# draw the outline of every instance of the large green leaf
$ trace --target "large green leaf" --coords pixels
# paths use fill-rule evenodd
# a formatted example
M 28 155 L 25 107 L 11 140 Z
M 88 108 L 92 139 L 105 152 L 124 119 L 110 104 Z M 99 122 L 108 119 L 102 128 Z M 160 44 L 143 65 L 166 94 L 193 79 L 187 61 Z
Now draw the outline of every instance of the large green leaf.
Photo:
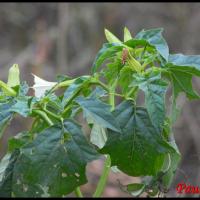
M 170 69 L 178 70 L 184 72 L 192 74 L 198 76 L 200 76 L 200 56 L 198 55 L 190 55 L 176 54 L 170 54 L 169 56 L 169 60 L 167 61 L 171 64 L 168 64 L 168 67 L 170 67 Z
M 157 132 L 157 131 L 152 124 L 148 114 L 145 108 L 137 107 L 130 101 L 125 101 L 116 107 L 116 109 L 113 113 L 117 121 L 120 126 L 122 131 L 119 133 L 108 129 L 108 137 L 107 141 L 105 145 L 99 152 L 106 154 L 110 154 L 112 166 L 116 166 L 122 171 L 129 175 L 134 176 L 154 175 L 161 169 L 166 153 L 174 151 L 172 147 L 164 140 L 161 134 Z
M 11 197 L 13 189 L 16 186 L 13 183 L 13 173 L 14 165 L 17 159 L 19 154 L 19 150 L 15 150 L 12 154 L 6 154 L 2 160 L 1 159 L 0 168 L 0 197 Z
M 1 158 L 0 167 L 0 182 L 2 182 L 4 175 L 6 169 L 9 164 L 9 162 L 11 155 L 12 154 L 8 153 L 7 154 L 6 153 L 2 159 Z
M 178 97 L 179 93 L 184 92 L 188 98 L 189 99 L 197 99 L 200 97 L 198 93 L 193 89 L 192 80 L 193 76 L 200 76 L 200 56 L 191 55 L 189 56 L 181 54 L 171 54 L 169 57 L 169 63 L 163 67 L 169 72 L 169 76 L 171 80 L 173 88 L 172 112 L 171 116 L 173 121 L 175 121 L 177 117 L 178 112 L 178 108 L 176 106 L 176 98 Z
M 192 83 L 192 76 L 200 76 L 200 56 L 188 56 L 181 54 L 174 54 L 169 56 L 169 65 L 168 63 L 167 68 L 169 71 L 171 76 L 173 87 L 174 94 L 174 98 L 176 98 L 180 92 L 185 92 L 188 98 L 190 99 L 194 99 L 199 98 L 199 95 L 193 90 Z
M 175 122 L 177 118 L 179 111 L 176 104 L 176 98 L 178 97 L 179 93 L 184 92 L 188 98 L 189 99 L 197 99 L 200 97 L 198 93 L 193 89 L 192 80 L 193 76 L 200 76 L 200 56 L 191 55 L 189 56 L 181 54 L 173 54 L 169 55 L 169 63 L 163 67 L 169 72 L 169 76 L 171 80 L 173 88 L 172 110 L 171 115 L 172 121 Z
M 196 91 L 193 90 L 192 81 L 192 74 L 178 70 L 174 68 L 172 69 L 170 69 L 170 74 L 172 81 L 173 86 L 173 90 L 174 98 L 176 98 L 180 92 L 185 92 L 186 96 L 190 99 L 198 99 L 199 97 L 199 96 Z
M 13 137 L 9 138 L 8 143 L 8 150 L 9 152 L 13 152 L 14 150 L 19 149 L 26 144 L 28 144 L 31 140 L 33 137 L 34 136 L 30 135 L 30 132 L 26 131 L 24 131 L 19 133 Z
M 102 64 L 106 59 L 109 59 L 115 55 L 115 54 L 123 49 L 123 46 L 117 43 L 105 43 L 98 53 L 96 57 L 95 58 L 92 68 L 92 73 L 95 73 Z
M 174 152 L 172 152 L 168 154 L 169 158 L 169 160 L 168 158 L 166 163 L 167 167 L 167 170 L 164 171 L 164 175 L 162 177 L 162 183 L 165 189 L 169 189 L 171 184 L 172 184 L 173 179 L 179 163 L 181 159 L 181 156 L 177 146 L 174 140 L 170 142 L 172 146 L 173 146 L 176 151 Z
M 83 110 L 86 117 L 92 119 L 93 121 L 94 122 L 105 128 L 108 128 L 118 132 L 122 131 L 121 130 L 112 113 L 111 112 L 111 106 L 103 102 L 98 99 L 94 98 L 89 98 L 77 97 L 75 101 L 80 105 Z
M 72 120 L 66 120 L 62 127 L 61 124 L 54 125 L 46 129 L 39 134 L 34 141 L 22 147 L 21 152 L 15 164 L 13 174 L 12 180 L 13 195 L 17 197 L 27 197 L 48 196 L 61 197 L 73 191 L 77 187 L 87 182 L 85 171 L 87 163 L 98 158 L 98 154 L 92 146 L 88 143 L 81 130 L 81 127 Z
M 139 88 L 143 90 L 145 94 L 145 104 L 151 120 L 156 129 L 160 132 L 162 132 L 162 128 L 164 123 L 165 115 L 165 95 L 167 88 L 167 84 L 165 81 L 161 80 L 161 73 L 158 71 L 150 71 L 150 72 L 143 75 L 135 74 L 133 75 L 134 79 L 132 83 L 132 86 L 139 86 Z
M 89 97 L 94 98 L 100 98 L 106 96 L 107 96 L 106 91 L 101 87 L 97 86 L 91 93 L 89 96 Z
M 155 29 L 143 30 L 137 34 L 135 38 L 138 39 L 147 41 L 150 45 L 154 46 L 156 49 L 165 60 L 168 61 L 169 51 L 168 45 L 167 44 L 165 40 L 162 36 L 163 28 L 157 28 Z

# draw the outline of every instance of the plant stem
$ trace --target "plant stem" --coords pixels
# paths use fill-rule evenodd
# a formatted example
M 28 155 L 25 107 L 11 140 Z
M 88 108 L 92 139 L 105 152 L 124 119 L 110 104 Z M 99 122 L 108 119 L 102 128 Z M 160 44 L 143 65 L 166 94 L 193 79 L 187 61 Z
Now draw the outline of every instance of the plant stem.
M 53 124 L 53 123 L 44 111 L 38 110 L 33 110 L 32 112 L 41 116 L 48 124 L 48 125 L 52 126 Z
M 63 115 L 69 110 L 69 106 L 72 100 L 81 92 L 82 88 L 85 88 L 83 86 L 79 88 L 68 101 L 65 106 L 65 109 L 62 114 Z M 85 85 L 89 84 L 88 85 L 88 86 L 94 84 L 99 85 L 105 89 L 105 90 L 109 92 L 109 90 L 106 85 L 99 81 L 94 81 L 96 82 L 90 82 L 92 83 L 85 82 Z
M 142 58 L 143 57 L 147 47 L 147 45 L 145 45 L 145 46 L 141 54 L 140 55 L 140 59 L 139 57 L 140 62 Z
M 61 117 L 50 111 L 45 108 L 43 108 L 44 111 L 49 115 L 50 115 L 56 119 L 61 120 Z
M 98 80 L 99 81 L 95 81 L 91 83 L 94 84 L 101 86 L 104 90 L 106 90 L 108 93 L 109 91 L 109 89 L 105 84 Z
M 77 187 L 74 191 L 75 195 L 78 197 L 83 197 L 83 195 L 80 189 L 80 187 Z
M 115 95 L 114 91 L 111 91 L 109 94 L 109 102 L 111 106 L 111 110 L 114 110 L 115 102 Z
M 2 89 L 5 93 L 7 95 L 12 96 L 16 96 L 17 92 L 16 94 L 15 90 L 8 86 L 7 84 L 0 80 L 0 88 L 2 88 Z
M 55 91 L 57 89 L 62 87 L 66 87 L 72 84 L 76 79 L 77 78 L 69 80 L 68 80 L 58 83 L 55 87 L 54 89 L 53 87 L 53 91 Z
M 95 192 L 93 196 L 94 197 L 100 197 L 103 192 L 104 189 L 106 184 L 107 180 L 110 170 L 111 164 L 111 160 L 109 155 L 106 155 L 106 160 L 105 160 L 103 169 L 102 176 L 101 176 Z
M 106 155 L 106 159 L 104 163 L 103 171 L 97 186 L 95 193 L 94 193 L 93 197 L 100 197 L 102 194 L 106 185 L 106 184 L 110 170 L 111 166 L 111 162 L 110 155 Z M 116 85 L 118 80 L 116 79 L 112 86 L 110 87 L 109 96 L 109 103 L 111 106 L 111 110 L 114 110 L 115 104 L 115 91 Z

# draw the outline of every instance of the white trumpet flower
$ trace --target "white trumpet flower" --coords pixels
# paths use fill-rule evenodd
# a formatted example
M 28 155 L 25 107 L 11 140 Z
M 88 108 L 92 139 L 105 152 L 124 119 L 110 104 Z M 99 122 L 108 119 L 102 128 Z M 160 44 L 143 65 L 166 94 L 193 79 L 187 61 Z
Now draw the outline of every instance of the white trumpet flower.
M 45 93 L 45 91 L 49 90 L 58 83 L 56 82 L 50 82 L 40 78 L 37 76 L 33 74 L 32 74 L 34 77 L 34 84 L 32 88 L 33 88 L 35 92 L 35 96 L 39 98 L 43 96 Z

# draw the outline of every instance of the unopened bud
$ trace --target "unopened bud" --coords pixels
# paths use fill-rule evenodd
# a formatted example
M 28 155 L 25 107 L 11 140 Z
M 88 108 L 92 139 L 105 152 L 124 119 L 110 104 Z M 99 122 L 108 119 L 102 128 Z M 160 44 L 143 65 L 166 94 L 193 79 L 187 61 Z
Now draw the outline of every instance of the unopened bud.
M 10 87 L 14 87 L 18 85 L 20 85 L 20 74 L 18 64 L 14 64 L 9 70 L 8 79 L 7 85 Z

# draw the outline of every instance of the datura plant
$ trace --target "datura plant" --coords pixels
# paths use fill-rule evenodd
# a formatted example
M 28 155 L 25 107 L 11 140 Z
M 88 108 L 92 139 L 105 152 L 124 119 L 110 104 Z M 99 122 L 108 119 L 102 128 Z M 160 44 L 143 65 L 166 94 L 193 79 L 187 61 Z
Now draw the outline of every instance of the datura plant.
M 25 82 L 20 80 L 20 73 L 17 63 L 10 68 L 7 83 L 0 81 L 0 138 L 12 120 L 18 115 L 24 118 L 33 119 L 29 130 L 24 130 L 19 133 L 13 133 L 13 137 L 9 138 L 7 152 L 0 162 L 0 197 L 65 197 L 73 192 L 79 197 L 83 196 L 80 186 L 87 184 L 86 167 L 89 162 L 98 159 L 104 159 L 104 165 L 101 176 L 92 197 L 99 197 L 103 194 L 109 173 L 112 169 L 117 175 L 122 172 L 132 177 L 139 177 L 141 181 L 137 183 L 130 183 L 126 185 L 118 183 L 119 189 L 134 196 L 146 195 L 152 197 L 160 194 L 165 195 L 169 190 L 180 160 L 180 153 L 174 139 L 172 127 L 176 120 L 180 110 L 176 102 L 179 94 L 183 92 L 189 100 L 199 99 L 198 93 L 193 89 L 192 82 L 193 76 L 200 76 L 200 56 L 177 54 L 169 54 L 169 48 L 162 34 L 163 28 L 143 30 L 134 36 L 125 27 L 123 40 L 119 39 L 110 32 L 105 30 L 107 41 L 97 54 L 91 69 L 91 74 L 74 78 L 64 75 L 58 75 L 55 82 L 48 82 L 34 75 L 35 83 L 31 88 Z M 27 95 L 30 88 L 36 92 L 34 96 Z M 143 92 L 145 102 L 137 101 Z M 88 129 L 82 129 L 81 122 L 88 125 Z M 171 96 L 166 94 L 168 88 L 172 88 Z

